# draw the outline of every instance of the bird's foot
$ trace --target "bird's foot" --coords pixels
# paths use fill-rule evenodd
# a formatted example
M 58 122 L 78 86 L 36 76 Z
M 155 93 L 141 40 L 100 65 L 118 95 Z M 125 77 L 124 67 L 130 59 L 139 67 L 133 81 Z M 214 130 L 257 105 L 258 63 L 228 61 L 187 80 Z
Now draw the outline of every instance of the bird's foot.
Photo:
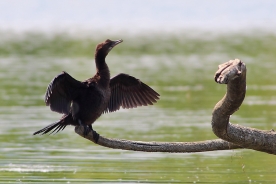
M 88 125 L 89 129 L 92 130 L 93 136 L 94 141 L 97 143 L 99 138 L 99 134 L 94 130 L 93 131 L 92 125 Z
M 81 122 L 83 121 L 79 120 L 78 119 L 79 125 L 84 127 L 84 132 L 83 133 L 85 138 L 87 136 L 90 131 L 92 131 L 94 141 L 97 143 L 99 138 L 99 134 L 94 130 L 93 131 L 92 125 L 87 125 Z
M 84 127 L 84 133 L 83 131 L 84 137 L 86 137 L 91 129 L 89 125 L 84 124 L 81 120 L 78 120 L 79 125 L 83 127 Z

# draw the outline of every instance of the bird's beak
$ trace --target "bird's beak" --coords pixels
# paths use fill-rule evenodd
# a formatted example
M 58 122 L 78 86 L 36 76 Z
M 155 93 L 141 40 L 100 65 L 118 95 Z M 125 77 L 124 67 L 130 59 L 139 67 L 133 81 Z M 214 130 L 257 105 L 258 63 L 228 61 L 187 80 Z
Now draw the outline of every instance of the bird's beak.
M 123 41 L 122 39 L 118 40 L 113 41 L 112 46 L 112 48 L 119 44 L 120 43 L 124 42 Z
M 108 50 L 108 52 L 114 47 L 120 43 L 121 43 L 124 41 L 121 39 L 119 40 L 112 41 L 112 43 Z

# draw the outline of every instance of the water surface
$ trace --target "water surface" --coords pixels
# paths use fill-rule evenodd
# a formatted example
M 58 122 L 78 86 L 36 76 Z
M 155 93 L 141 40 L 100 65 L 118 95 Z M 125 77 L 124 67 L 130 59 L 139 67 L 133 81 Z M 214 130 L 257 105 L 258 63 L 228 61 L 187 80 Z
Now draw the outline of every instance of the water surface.
M 79 39 L 56 36 L 47 39 L 42 36 L 35 37 L 38 42 L 33 42 L 30 36 L 25 35 L 24 39 L 7 40 L 0 48 L 1 59 L 0 64 L 0 153 L 0 183 L 26 183 L 31 182 L 40 183 L 138 183 L 271 183 L 276 181 L 276 162 L 274 156 L 264 153 L 248 150 L 235 150 L 185 154 L 165 153 L 149 153 L 119 150 L 101 147 L 85 139 L 74 133 L 74 127 L 69 126 L 63 131 L 55 135 L 33 136 L 33 132 L 57 120 L 61 115 L 50 111 L 49 107 L 45 106 L 43 101 L 45 89 L 52 78 L 64 70 L 80 81 L 92 76 L 95 71 L 93 57 L 93 51 L 97 40 Z M 217 138 L 211 131 L 211 116 L 212 110 L 217 101 L 224 95 L 227 86 L 214 83 L 213 77 L 218 65 L 233 58 L 239 58 L 246 63 L 248 70 L 248 82 L 247 95 L 243 105 L 231 118 L 230 122 L 261 129 L 272 129 L 276 124 L 275 97 L 276 84 L 274 79 L 275 53 L 271 42 L 275 43 L 276 38 L 272 34 L 245 36 L 241 34 L 209 38 L 193 38 L 164 35 L 158 44 L 149 39 L 146 43 L 141 43 L 137 40 L 128 38 L 123 43 L 112 50 L 106 59 L 113 75 L 122 72 L 135 76 L 151 86 L 161 94 L 161 100 L 153 106 L 127 110 L 121 110 L 115 113 L 105 114 L 95 122 L 94 128 L 102 135 L 107 137 L 145 141 L 169 141 L 174 142 L 199 141 Z

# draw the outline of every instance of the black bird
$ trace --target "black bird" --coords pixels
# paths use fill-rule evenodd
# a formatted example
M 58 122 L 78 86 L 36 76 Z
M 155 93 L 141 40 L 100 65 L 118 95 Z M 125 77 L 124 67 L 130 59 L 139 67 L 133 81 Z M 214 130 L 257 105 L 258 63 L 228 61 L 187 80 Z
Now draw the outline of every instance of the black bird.
M 58 121 L 45 127 L 33 134 L 45 134 L 49 132 L 54 133 L 64 129 L 68 125 L 76 126 L 81 125 L 85 127 L 85 132 L 88 132 L 90 128 L 93 132 L 92 125 L 96 119 L 100 117 L 103 113 L 112 112 L 120 109 L 120 107 L 125 108 L 134 108 L 138 106 L 144 106 L 151 105 L 159 99 L 159 94 L 138 79 L 126 74 L 122 73 L 110 79 L 110 72 L 105 60 L 106 56 L 112 49 L 114 47 L 124 40 L 120 40 L 112 41 L 108 39 L 106 41 L 97 45 L 95 53 L 96 73 L 93 77 L 81 82 L 75 79 L 65 72 L 63 72 L 54 78 L 48 86 L 45 96 L 45 103 L 53 111 L 63 114 L 62 118 Z

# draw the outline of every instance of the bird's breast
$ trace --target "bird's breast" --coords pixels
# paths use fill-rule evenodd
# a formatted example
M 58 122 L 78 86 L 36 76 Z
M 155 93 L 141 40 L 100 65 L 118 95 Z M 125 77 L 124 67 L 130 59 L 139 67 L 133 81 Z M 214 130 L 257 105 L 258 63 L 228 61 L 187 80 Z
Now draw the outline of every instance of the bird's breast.
M 109 101 L 111 94 L 110 88 L 99 88 L 100 96 L 101 94 L 102 98 L 103 102 L 102 101 L 103 105 L 104 103 L 106 106 Z

